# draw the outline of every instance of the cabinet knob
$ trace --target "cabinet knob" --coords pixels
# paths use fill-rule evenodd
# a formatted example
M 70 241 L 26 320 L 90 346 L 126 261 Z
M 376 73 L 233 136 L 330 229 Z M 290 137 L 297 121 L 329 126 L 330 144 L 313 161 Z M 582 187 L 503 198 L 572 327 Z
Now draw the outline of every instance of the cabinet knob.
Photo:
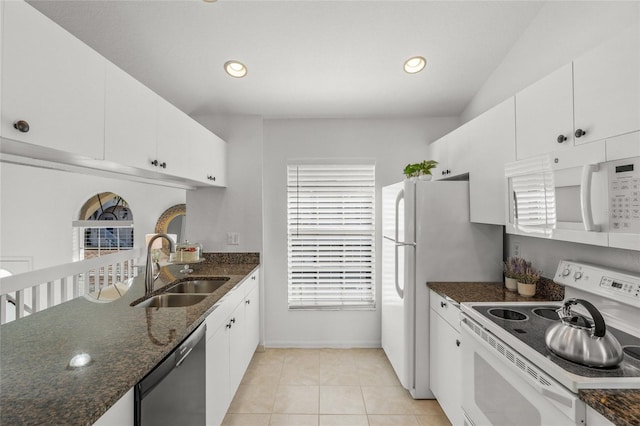
M 450 174 L 452 172 L 450 170 L 446 170 L 446 174 Z
M 250 300 L 246 300 L 245 302 L 247 305 L 250 304 Z
M 157 160 L 153 160 L 152 162 L 151 160 L 151 165 L 156 166 L 158 166 L 158 162 Z
M 251 279 L 254 280 L 257 278 L 254 276 L 252 276 Z
M 441 307 L 443 308 L 447 306 L 447 304 L 445 302 L 441 301 L 440 304 Z
M 459 339 L 456 339 L 456 346 L 459 347 L 461 343 Z
M 159 166 L 164 169 L 166 169 L 167 165 L 166 162 L 162 162 L 164 163 L 160 163 Z
M 236 321 L 235 317 L 234 319 L 233 317 L 230 321 L 231 323 L 235 323 Z
M 231 323 L 230 322 L 226 324 L 226 328 L 229 328 L 230 330 L 231 326 Z
M 30 128 L 29 123 L 23 120 L 19 120 L 15 122 L 14 121 L 13 126 L 14 128 L 23 133 L 25 133 L 29 132 Z
M 578 138 L 582 137 L 582 136 L 586 135 L 586 131 L 585 131 L 582 129 L 577 129 L 575 132 L 575 137 Z
M 567 137 L 563 135 L 559 135 L 557 138 L 557 142 L 560 143 L 562 143 L 566 141 L 567 139 Z
M 217 180 L 216 179 L 216 177 L 215 176 L 207 175 L 207 179 L 213 181 Z

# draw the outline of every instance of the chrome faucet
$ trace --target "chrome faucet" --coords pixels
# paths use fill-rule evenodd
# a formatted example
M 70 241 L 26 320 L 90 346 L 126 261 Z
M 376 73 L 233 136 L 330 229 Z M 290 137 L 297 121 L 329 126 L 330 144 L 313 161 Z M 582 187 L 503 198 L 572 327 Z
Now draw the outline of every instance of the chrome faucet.
M 172 239 L 166 234 L 162 233 L 158 233 L 151 238 L 148 243 L 147 252 L 145 275 L 145 295 L 148 295 L 153 292 L 153 287 L 156 277 L 153 273 L 153 268 L 151 252 L 152 247 L 153 243 L 156 239 L 161 237 L 166 239 L 169 242 L 170 252 L 173 253 L 175 252 L 175 245 Z M 159 264 L 157 264 L 158 270 L 159 272 Z

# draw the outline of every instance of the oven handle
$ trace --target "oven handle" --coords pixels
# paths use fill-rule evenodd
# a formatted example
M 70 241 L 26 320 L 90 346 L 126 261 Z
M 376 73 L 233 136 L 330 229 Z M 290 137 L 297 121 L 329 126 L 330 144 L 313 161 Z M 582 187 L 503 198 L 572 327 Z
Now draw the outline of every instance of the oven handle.
M 583 166 L 581 178 L 580 195 L 581 213 L 584 227 L 586 231 L 600 232 L 599 226 L 594 224 L 591 205 L 591 195 L 592 179 L 593 173 L 599 171 L 599 164 L 589 164 Z
M 550 389 L 543 388 L 528 375 L 519 370 L 514 364 L 512 369 L 515 373 L 522 378 L 543 397 L 555 405 L 561 404 L 571 411 L 575 410 L 575 406 L 574 401 L 579 400 L 576 395 L 568 391 L 568 390 L 561 393 L 556 392 Z M 461 317 L 461 323 L 467 334 L 480 344 L 489 347 L 491 353 L 496 357 L 498 353 L 494 348 L 477 335 L 470 324 L 475 324 L 480 327 L 482 327 L 462 312 Z M 468 350 L 470 345 L 464 345 L 465 349 L 463 350 Z M 503 343 L 504 347 L 508 347 L 508 345 Z M 495 340 L 499 340 L 498 338 L 494 336 Z M 485 330 L 487 333 L 491 333 L 489 331 Z M 506 361 L 506 357 L 505 360 L 500 361 Z

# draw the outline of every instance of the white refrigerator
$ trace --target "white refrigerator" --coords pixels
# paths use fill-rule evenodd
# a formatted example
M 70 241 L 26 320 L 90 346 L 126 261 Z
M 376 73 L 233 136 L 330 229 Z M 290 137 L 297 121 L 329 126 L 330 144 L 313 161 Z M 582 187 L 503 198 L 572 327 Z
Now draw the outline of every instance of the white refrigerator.
M 416 400 L 434 398 L 429 386 L 429 292 L 426 283 L 436 281 L 462 282 L 467 281 L 502 281 L 503 227 L 494 225 L 472 224 L 469 218 L 469 181 L 406 181 L 383 187 L 383 260 L 382 273 L 382 346 L 400 381 Z

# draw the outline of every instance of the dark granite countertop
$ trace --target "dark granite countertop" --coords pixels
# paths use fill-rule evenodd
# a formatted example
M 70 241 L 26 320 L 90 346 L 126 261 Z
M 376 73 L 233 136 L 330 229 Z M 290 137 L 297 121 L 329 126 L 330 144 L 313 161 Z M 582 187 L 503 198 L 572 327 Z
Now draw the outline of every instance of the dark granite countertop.
M 535 296 L 531 297 L 520 296 L 517 292 L 512 292 L 507 290 L 502 282 L 428 282 L 427 286 L 432 290 L 444 297 L 448 297 L 459 303 L 468 302 L 524 302 L 533 300 L 542 301 L 548 301 L 563 300 L 564 294 L 563 287 L 552 282 L 550 283 L 546 282 L 539 286 Z
M 190 276 L 226 276 L 231 279 L 199 304 L 182 308 L 142 308 L 129 306 L 132 302 L 144 296 L 144 272 L 135 278 L 131 287 L 121 298 L 109 303 L 97 303 L 81 297 L 4 325 L 0 326 L 0 425 L 41 424 L 89 425 L 95 422 L 115 403 L 200 324 L 214 308 L 215 303 L 248 275 L 256 269 L 259 263 L 258 255 L 242 255 L 235 258 L 229 255 L 213 256 L 207 254 L 207 262 L 193 265 L 194 271 Z M 171 282 L 185 277 L 179 272 L 181 265 L 163 267 L 155 286 L 157 292 Z M 72 356 L 81 352 L 89 353 L 94 361 L 88 366 L 73 370 L 66 368 Z M 239 263 L 220 263 L 234 261 Z
M 579 390 L 579 398 L 610 421 L 619 426 L 635 426 L 640 425 L 640 389 L 592 389 L 588 390 Z

